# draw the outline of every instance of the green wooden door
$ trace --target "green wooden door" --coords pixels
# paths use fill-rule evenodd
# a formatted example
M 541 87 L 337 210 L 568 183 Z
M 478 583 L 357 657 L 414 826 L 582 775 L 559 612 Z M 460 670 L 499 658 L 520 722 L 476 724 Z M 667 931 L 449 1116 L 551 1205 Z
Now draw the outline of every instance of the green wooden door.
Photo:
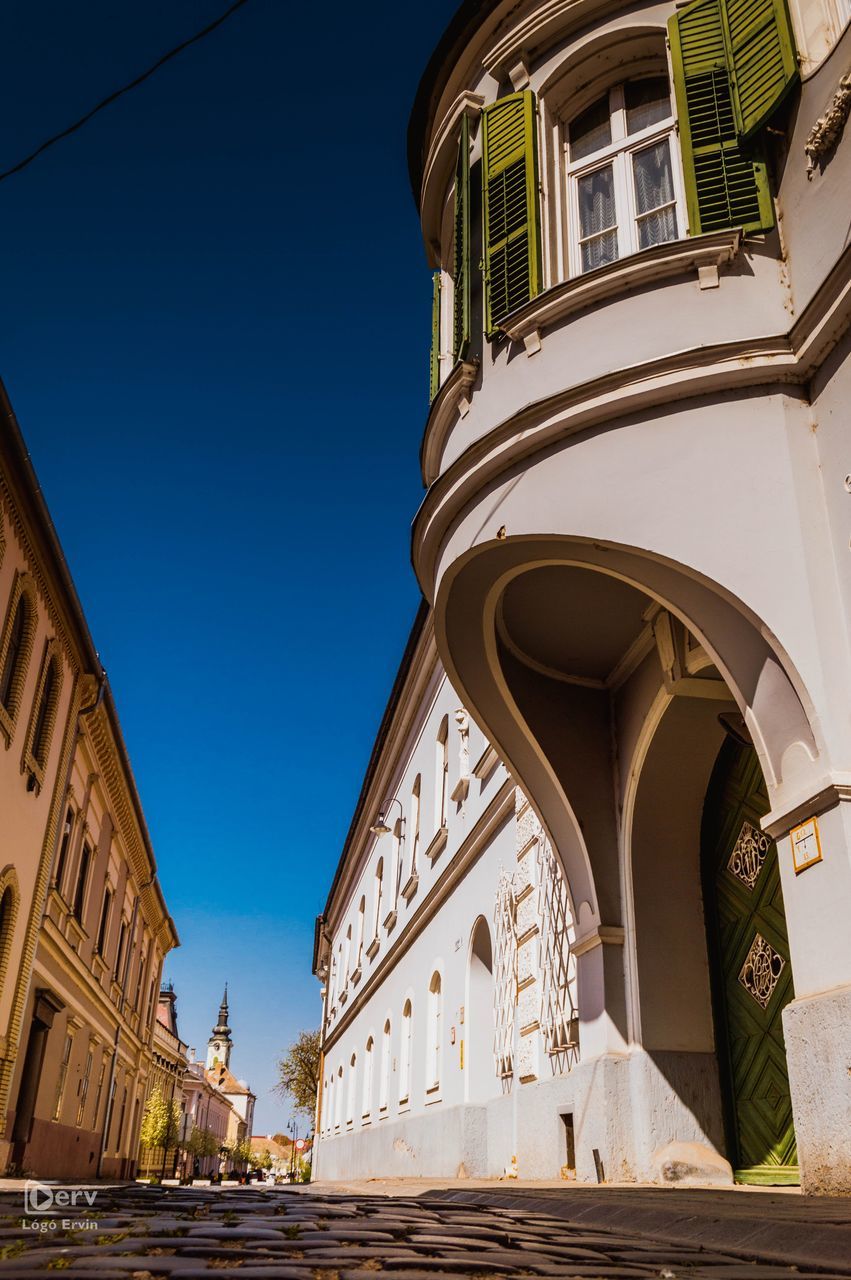
M 760 829 L 759 822 L 770 806 L 755 751 L 730 739 L 722 747 L 708 792 L 703 825 L 703 851 L 720 1066 L 728 1102 L 731 1157 L 737 1181 L 767 1184 L 798 1183 L 799 1174 L 781 1016 L 783 1007 L 794 997 L 793 983 L 776 846 Z

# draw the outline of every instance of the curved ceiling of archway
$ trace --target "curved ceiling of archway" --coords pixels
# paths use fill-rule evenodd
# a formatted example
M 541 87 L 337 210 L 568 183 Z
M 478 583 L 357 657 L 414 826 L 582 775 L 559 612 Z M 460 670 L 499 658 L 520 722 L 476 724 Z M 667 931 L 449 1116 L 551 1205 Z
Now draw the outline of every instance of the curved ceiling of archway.
M 605 683 L 625 655 L 646 629 L 645 614 L 650 602 L 647 596 L 622 581 L 579 567 L 553 565 L 536 568 L 511 580 L 501 599 L 498 620 L 499 637 L 516 658 L 534 668 L 553 675 Z

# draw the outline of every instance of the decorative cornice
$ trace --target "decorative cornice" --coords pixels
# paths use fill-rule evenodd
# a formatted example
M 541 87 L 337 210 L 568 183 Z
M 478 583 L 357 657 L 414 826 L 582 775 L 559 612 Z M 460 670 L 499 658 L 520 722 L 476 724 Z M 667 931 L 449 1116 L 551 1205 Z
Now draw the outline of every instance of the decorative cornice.
M 510 74 L 512 67 L 521 59 L 528 62 L 531 53 L 545 43 L 552 44 L 558 39 L 564 39 L 571 31 L 588 25 L 610 11 L 617 11 L 623 7 L 621 0 L 546 0 L 535 4 L 525 16 L 513 22 L 507 34 L 493 44 L 481 57 L 482 64 L 491 74 L 503 72 Z
M 574 940 L 571 949 L 573 955 L 578 957 L 595 948 L 602 945 L 610 945 L 623 946 L 625 941 L 625 931 L 623 927 L 599 925 Z
M 577 313 L 610 298 L 623 296 L 633 289 L 676 277 L 694 270 L 701 288 L 715 287 L 719 284 L 718 268 L 734 259 L 739 251 L 742 240 L 741 229 L 732 229 L 668 242 L 634 253 L 593 271 L 574 277 L 549 289 L 509 316 L 500 327 L 513 340 L 523 342 L 528 356 L 541 350 L 541 336 L 547 329 Z
M 429 486 L 439 474 L 442 454 L 451 429 L 459 417 L 464 417 L 469 410 L 472 390 L 479 372 L 479 360 L 458 362 L 440 388 L 431 406 L 423 439 L 420 456 L 421 470 L 424 483 Z
M 761 828 L 774 839 L 784 836 L 799 822 L 820 814 L 840 803 L 851 801 L 851 773 L 833 772 L 788 801 L 783 807 L 770 812 L 761 819 Z
M 139 892 L 144 919 L 164 954 L 177 942 L 170 917 L 164 907 L 156 880 L 156 868 L 152 862 L 124 773 L 123 762 L 113 736 L 106 707 L 102 704 L 83 721 L 84 731 L 90 742 L 96 759 L 101 782 L 107 793 L 109 806 L 127 854 L 128 863 Z
M 514 781 L 508 777 L 495 795 L 476 825 L 454 855 L 445 872 L 434 884 L 406 926 L 395 945 L 389 949 L 380 963 L 372 971 L 345 1014 L 328 1034 L 323 1046 L 326 1055 L 331 1050 L 372 995 L 406 953 L 472 866 L 484 852 L 491 837 L 507 818 L 513 815 L 515 786 Z
M 609 427 L 623 417 L 682 400 L 712 393 L 775 384 L 805 386 L 851 323 L 851 249 L 850 245 L 795 324 L 785 333 L 690 348 L 616 370 L 533 403 L 499 423 L 470 444 L 432 484 L 417 515 L 412 535 L 412 554 L 418 578 L 427 596 L 433 593 L 435 563 L 446 528 L 477 493 L 529 457 L 585 429 L 604 423 Z

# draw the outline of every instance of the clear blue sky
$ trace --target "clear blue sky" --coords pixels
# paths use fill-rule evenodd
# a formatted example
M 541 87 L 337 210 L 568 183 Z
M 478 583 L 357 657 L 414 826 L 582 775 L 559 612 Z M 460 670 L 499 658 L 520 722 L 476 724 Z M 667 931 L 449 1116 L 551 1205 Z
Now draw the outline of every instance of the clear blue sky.
M 281 1129 L 289 1112 L 271 1096 L 275 1057 L 299 1029 L 319 1022 L 318 986 L 310 973 L 313 919 L 324 903 L 378 722 L 419 596 L 409 564 L 409 525 L 421 497 L 417 452 L 426 410 L 431 288 L 404 163 L 407 116 L 421 71 L 456 3 L 347 5 L 301 6 L 282 0 L 251 0 L 227 24 L 19 175 L 0 184 L 0 365 L 114 690 L 156 851 L 162 883 L 183 942 L 165 969 L 177 988 L 180 1034 L 201 1052 L 211 1031 L 225 979 L 230 983 L 235 1068 L 258 1092 L 257 1132 Z M 15 1 L 2 14 L 3 75 L 0 79 L 0 167 L 4 169 L 223 10 L 227 0 Z

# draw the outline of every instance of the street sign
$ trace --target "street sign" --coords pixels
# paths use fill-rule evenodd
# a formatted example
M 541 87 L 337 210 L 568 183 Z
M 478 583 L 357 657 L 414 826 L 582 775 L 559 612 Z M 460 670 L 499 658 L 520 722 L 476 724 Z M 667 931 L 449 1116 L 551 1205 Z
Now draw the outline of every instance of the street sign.
M 300 1138 L 296 1140 L 295 1145 L 296 1150 L 300 1151 L 303 1150 L 306 1144 L 304 1139 Z

